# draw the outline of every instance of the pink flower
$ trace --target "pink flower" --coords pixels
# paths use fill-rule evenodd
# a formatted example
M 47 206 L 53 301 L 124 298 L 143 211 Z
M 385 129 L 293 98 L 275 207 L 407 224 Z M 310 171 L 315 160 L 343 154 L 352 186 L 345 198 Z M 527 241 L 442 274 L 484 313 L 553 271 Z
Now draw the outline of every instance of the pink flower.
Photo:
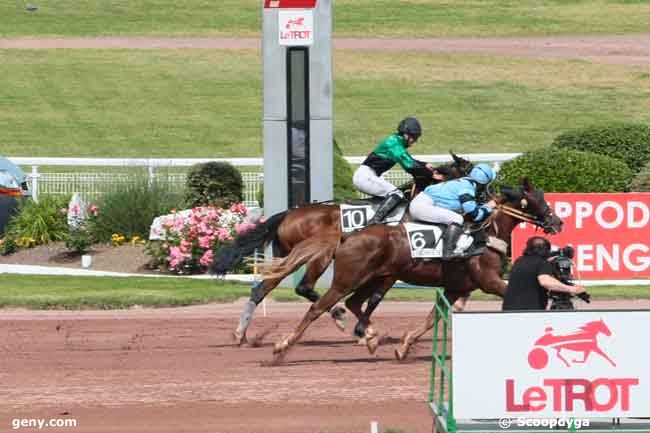
M 185 224 L 182 218 L 175 218 L 173 223 L 173 227 L 174 231 L 178 232 L 182 231 L 185 226 Z
M 225 241 L 233 239 L 230 233 L 227 229 L 223 228 L 218 228 L 216 232 L 217 236 L 220 241 Z
M 180 243 L 180 251 L 185 254 L 189 252 L 191 249 L 192 243 L 185 239 L 182 239 Z
M 178 247 L 170 247 L 169 261 L 171 268 L 176 268 L 190 255 L 184 252 Z
M 200 260 L 200 265 L 204 266 L 206 267 L 211 265 L 213 260 L 213 253 L 211 249 L 208 249 L 203 255 Z
M 243 203 L 235 203 L 231 206 L 230 210 L 231 212 L 238 213 L 242 215 L 246 215 L 247 213 L 247 209 Z
M 255 224 L 247 222 L 243 222 L 245 223 L 239 223 L 235 224 L 235 230 L 237 234 L 241 234 L 249 231 L 255 228 L 256 226 Z
M 78 216 L 80 212 L 80 208 L 78 204 L 74 204 L 70 209 L 70 211 L 71 215 L 76 216 Z
M 97 206 L 94 204 L 93 204 L 89 206 L 88 209 L 89 214 L 93 216 L 97 216 L 99 211 Z
M 204 236 L 199 238 L 199 245 L 201 248 L 208 249 L 210 248 L 213 240 L 213 238 L 209 236 Z

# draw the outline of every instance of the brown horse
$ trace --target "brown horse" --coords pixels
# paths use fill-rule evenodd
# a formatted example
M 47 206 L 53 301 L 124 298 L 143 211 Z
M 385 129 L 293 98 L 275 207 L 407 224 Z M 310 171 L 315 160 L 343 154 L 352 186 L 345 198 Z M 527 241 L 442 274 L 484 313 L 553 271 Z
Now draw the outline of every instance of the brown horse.
M 333 203 L 319 203 L 293 209 L 271 216 L 266 222 L 259 224 L 252 230 L 237 237 L 232 245 L 220 249 L 211 269 L 212 274 L 222 275 L 239 265 L 244 257 L 252 255 L 256 249 L 261 251 L 269 242 L 273 242 L 274 256 L 284 257 L 298 245 L 319 235 L 328 240 L 320 254 L 310 260 L 303 278 L 295 289 L 296 293 L 312 302 L 316 302 L 320 296 L 314 289 L 316 283 L 332 261 L 333 252 L 341 238 L 340 207 Z M 257 306 L 285 277 L 279 278 L 266 278 L 253 286 L 250 297 L 241 315 L 239 324 L 233 335 L 236 342 L 240 345 L 246 341 L 246 331 Z M 457 178 L 467 175 L 473 167 L 471 162 L 450 152 L 454 162 L 436 169 L 448 179 Z M 435 182 L 430 171 L 423 169 L 415 179 L 416 192 Z M 345 310 L 340 307 L 333 307 L 330 311 L 338 326 L 343 328 Z M 403 187 L 410 196 L 411 183 Z
M 551 212 L 542 191 L 534 189 L 526 178 L 519 189 L 502 188 L 501 194 L 497 199 L 498 206 L 484 224 L 488 238 L 487 246 L 480 255 L 457 261 L 415 260 L 411 258 L 409 243 L 403 225 L 393 227 L 382 225 L 368 227 L 347 237 L 335 251 L 335 268 L 332 286 L 308 311 L 294 332 L 274 346 L 277 361 L 282 359 L 283 354 L 300 338 L 309 325 L 332 306 L 349 294 L 355 292 L 346 302 L 346 306 L 362 320 L 369 320 L 369 314 L 364 317 L 361 311 L 362 302 L 371 296 L 379 301 L 398 279 L 411 284 L 443 287 L 447 298 L 451 304 L 478 288 L 487 293 L 503 296 L 506 287 L 502 278 L 502 258 L 505 254 L 513 228 L 524 220 L 541 227 L 548 233 L 559 233 L 563 222 Z M 278 271 L 285 272 L 288 268 L 301 266 L 300 260 L 292 261 L 292 256 L 311 257 L 319 254 L 327 240 L 321 237 L 314 239 L 313 244 L 305 244 L 288 256 Z M 404 336 L 401 347 L 395 351 L 398 359 L 403 359 L 411 346 L 421 335 L 433 326 L 434 308 L 424 325 Z M 369 350 L 373 353 L 378 344 L 377 332 L 368 326 L 365 333 Z

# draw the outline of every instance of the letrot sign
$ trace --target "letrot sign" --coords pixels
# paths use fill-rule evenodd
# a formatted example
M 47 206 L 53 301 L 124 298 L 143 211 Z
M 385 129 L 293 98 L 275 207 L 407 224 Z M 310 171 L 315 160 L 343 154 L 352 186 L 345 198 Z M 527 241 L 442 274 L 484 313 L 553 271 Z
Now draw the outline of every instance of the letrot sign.
M 453 403 L 455 419 L 516 417 L 539 418 L 557 418 L 562 417 L 585 418 L 643 417 L 648 415 L 650 404 L 650 349 L 640 341 L 640 330 L 650 329 L 650 311 L 581 311 L 577 312 L 501 313 L 466 313 L 453 315 L 452 338 Z M 481 360 L 479 369 L 476 360 Z

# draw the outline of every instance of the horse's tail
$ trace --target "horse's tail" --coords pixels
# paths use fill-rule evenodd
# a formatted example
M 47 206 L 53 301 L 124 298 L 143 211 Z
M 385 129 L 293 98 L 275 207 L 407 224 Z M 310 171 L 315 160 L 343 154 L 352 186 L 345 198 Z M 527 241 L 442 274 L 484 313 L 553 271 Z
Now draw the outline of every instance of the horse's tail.
M 252 229 L 236 237 L 233 243 L 219 249 L 214 261 L 210 268 L 211 273 L 217 275 L 223 275 L 237 266 L 242 262 L 244 258 L 253 254 L 256 249 L 261 249 L 269 242 L 275 240 L 279 226 L 285 220 L 288 210 L 274 215 L 264 222 L 258 224 Z
M 295 271 L 301 266 L 308 263 L 323 257 L 333 258 L 336 249 L 338 245 L 338 236 L 329 235 L 307 239 L 297 244 L 286 257 L 273 259 L 264 263 L 260 266 L 264 279 L 268 279 L 283 278 Z

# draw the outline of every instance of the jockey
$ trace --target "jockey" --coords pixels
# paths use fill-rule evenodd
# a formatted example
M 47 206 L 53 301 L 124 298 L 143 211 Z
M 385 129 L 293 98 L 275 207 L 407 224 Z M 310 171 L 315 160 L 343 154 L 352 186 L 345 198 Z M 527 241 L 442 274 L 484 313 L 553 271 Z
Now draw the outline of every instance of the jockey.
M 430 164 L 413 159 L 406 149 L 417 141 L 422 132 L 420 122 L 415 117 L 407 117 L 400 122 L 396 133 L 387 137 L 377 146 L 373 150 L 354 173 L 353 184 L 358 190 L 369 195 L 383 197 L 383 201 L 379 206 L 374 216 L 368 221 L 368 225 L 380 223 L 404 198 L 404 193 L 380 176 L 397 163 L 406 171 L 413 175 L 423 168 L 433 172 L 435 168 Z
M 409 211 L 414 218 L 428 222 L 449 224 L 444 233 L 444 243 L 443 258 L 450 258 L 462 257 L 462 254 L 455 250 L 456 243 L 463 232 L 464 215 L 469 217 L 472 221 L 479 222 L 489 215 L 496 204 L 493 200 L 485 204 L 478 204 L 477 199 L 477 189 L 487 187 L 496 177 L 492 168 L 487 164 L 479 164 L 472 169 L 469 176 L 429 186 L 412 200 Z

